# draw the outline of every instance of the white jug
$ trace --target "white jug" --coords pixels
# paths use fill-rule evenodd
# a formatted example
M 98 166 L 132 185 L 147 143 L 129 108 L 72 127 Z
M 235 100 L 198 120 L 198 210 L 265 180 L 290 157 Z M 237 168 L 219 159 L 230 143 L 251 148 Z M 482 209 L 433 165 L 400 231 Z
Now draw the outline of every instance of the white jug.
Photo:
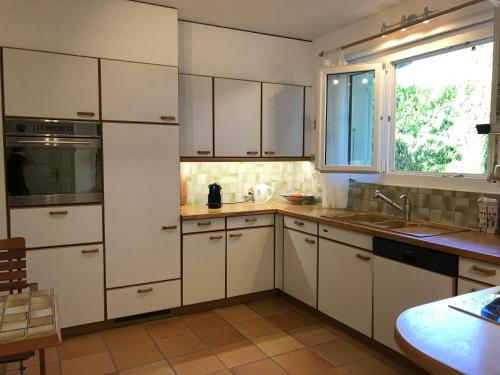
M 259 183 L 261 184 L 256 185 L 254 189 L 254 197 L 255 203 L 264 203 L 269 201 L 272 197 L 274 193 L 274 188 L 270 186 L 263 183 Z

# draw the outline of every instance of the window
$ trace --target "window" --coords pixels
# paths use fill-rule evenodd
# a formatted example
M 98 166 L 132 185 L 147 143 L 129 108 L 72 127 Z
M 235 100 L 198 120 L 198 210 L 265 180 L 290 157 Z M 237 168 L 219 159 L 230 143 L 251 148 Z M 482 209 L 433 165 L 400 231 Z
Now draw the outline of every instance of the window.
M 424 173 L 475 174 L 482 175 L 486 173 L 488 154 L 488 135 L 477 135 L 475 124 L 489 123 L 493 53 L 493 43 L 489 42 L 406 61 L 395 64 L 395 94 L 394 159 L 393 170 L 397 172 Z

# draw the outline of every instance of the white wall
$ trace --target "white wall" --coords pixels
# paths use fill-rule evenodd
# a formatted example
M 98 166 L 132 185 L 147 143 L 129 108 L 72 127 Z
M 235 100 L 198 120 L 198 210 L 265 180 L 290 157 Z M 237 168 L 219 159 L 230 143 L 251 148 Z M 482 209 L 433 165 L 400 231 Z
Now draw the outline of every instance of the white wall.
M 313 76 L 312 61 L 312 43 L 293 39 L 277 37 L 225 28 L 180 21 L 179 26 L 179 71 L 183 73 L 271 82 L 305 85 L 311 85 Z

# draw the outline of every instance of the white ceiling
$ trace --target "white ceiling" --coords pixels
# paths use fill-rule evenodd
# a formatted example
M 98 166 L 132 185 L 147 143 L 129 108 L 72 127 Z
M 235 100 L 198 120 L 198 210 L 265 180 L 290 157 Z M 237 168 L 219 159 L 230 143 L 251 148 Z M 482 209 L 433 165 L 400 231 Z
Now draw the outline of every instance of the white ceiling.
M 277 35 L 312 40 L 325 33 L 338 29 L 392 7 L 405 0 L 146 0 L 147 2 L 166 5 L 178 8 L 180 19 Z

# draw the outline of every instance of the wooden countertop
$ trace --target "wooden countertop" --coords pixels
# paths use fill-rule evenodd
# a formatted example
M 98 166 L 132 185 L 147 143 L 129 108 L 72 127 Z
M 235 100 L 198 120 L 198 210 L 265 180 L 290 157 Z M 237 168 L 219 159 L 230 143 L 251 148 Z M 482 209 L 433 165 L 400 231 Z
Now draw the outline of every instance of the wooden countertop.
M 278 202 L 258 204 L 253 203 L 225 204 L 219 209 L 210 209 L 205 205 L 187 205 L 181 207 L 181 217 L 185 220 L 258 214 L 277 213 L 330 225 L 337 227 L 406 243 L 473 259 L 500 265 L 500 235 L 485 234 L 476 230 L 470 230 L 465 232 L 421 238 L 415 237 L 378 228 L 355 224 L 340 220 L 321 217 L 325 215 L 352 213 L 354 211 L 339 209 L 326 209 L 318 205 L 296 205 L 285 203 Z
M 462 300 L 468 296 L 500 291 L 500 287 L 496 287 L 485 290 L 432 303 L 409 309 L 401 314 L 396 324 L 395 339 L 402 351 L 413 361 L 423 368 L 433 374 L 500 374 L 500 325 L 482 319 L 454 309 L 449 307 L 450 302 L 460 299 Z

